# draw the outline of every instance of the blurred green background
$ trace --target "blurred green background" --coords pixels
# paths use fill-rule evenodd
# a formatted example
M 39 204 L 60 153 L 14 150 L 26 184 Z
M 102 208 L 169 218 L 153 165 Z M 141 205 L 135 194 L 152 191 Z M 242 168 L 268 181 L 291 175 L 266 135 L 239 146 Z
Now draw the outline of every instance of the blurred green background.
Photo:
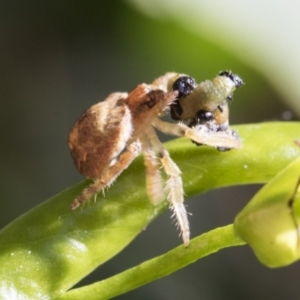
M 286 51 L 286 60 L 277 59 L 275 52 L 284 53 L 284 47 L 295 50 L 287 41 L 282 41 L 283 32 L 272 26 L 271 17 L 279 13 L 278 26 L 282 25 L 294 10 L 281 11 L 275 4 L 274 13 L 265 11 L 265 27 L 257 27 L 259 19 L 250 24 L 238 5 L 235 12 L 234 1 L 228 1 L 230 16 L 214 1 L 201 9 L 202 1 L 163 1 L 159 2 L 135 1 L 0 1 L 0 96 L 1 176 L 0 187 L 1 197 L 0 224 L 2 228 L 20 215 L 60 191 L 82 179 L 74 167 L 67 146 L 67 137 L 69 129 L 84 110 L 93 104 L 104 99 L 112 91 L 131 91 L 138 83 L 149 82 L 168 71 L 175 71 L 191 75 L 199 82 L 213 77 L 221 70 L 231 70 L 242 77 L 246 85 L 236 92 L 231 107 L 231 124 L 279 120 L 298 120 L 300 88 L 294 82 L 300 59 Z M 248 247 L 225 250 L 206 258 L 170 276 L 122 296 L 118 299 L 220 299 L 299 299 L 298 279 L 300 275 L 299 263 L 283 269 L 270 270 L 260 265 Z M 102 266 L 80 284 L 86 284 L 106 278 L 154 256 L 163 253 L 182 242 L 170 221 L 170 213 L 166 213 L 152 224 L 129 246 L 110 262 Z M 188 210 L 193 214 L 190 219 L 193 237 L 212 228 L 233 222 L 234 217 L 257 190 L 258 186 L 224 189 L 208 193 L 188 202 Z M 263 45 L 263 33 L 278 42 L 272 53 Z M 257 4 L 257 15 L 264 13 L 262 4 Z M 293 33 L 299 36 L 299 27 L 290 28 Z M 231 25 L 240 32 L 233 31 L 226 25 Z

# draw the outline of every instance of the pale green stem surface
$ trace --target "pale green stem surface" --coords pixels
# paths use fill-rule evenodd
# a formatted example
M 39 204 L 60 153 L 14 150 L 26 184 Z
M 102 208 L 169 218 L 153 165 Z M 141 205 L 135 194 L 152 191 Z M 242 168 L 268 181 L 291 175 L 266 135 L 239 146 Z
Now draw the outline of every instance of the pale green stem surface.
M 20 217 L 0 231 L 0 294 L 3 299 L 51 299 L 61 296 L 89 273 L 119 252 L 139 234 L 147 234 L 143 229 L 158 215 L 168 208 L 166 202 L 158 207 L 153 207 L 146 196 L 145 189 L 144 168 L 141 158 L 138 158 L 118 179 L 105 195 L 99 194 L 97 200 L 76 211 L 71 211 L 69 207 L 76 195 L 87 185 L 88 181 L 80 183 L 47 200 Z M 267 182 L 300 155 L 300 150 L 294 141 L 300 137 L 300 122 L 277 122 L 235 126 L 244 143 L 244 148 L 222 153 L 208 147 L 197 147 L 187 139 L 177 139 L 165 144 L 171 156 L 181 169 L 186 197 L 225 186 Z M 194 241 L 188 250 L 179 248 L 185 255 L 194 249 Z M 232 245 L 229 238 L 229 244 L 222 244 L 222 238 L 220 244 L 216 249 Z M 187 257 L 178 269 L 189 263 Z M 119 286 L 120 291 L 113 291 L 119 295 L 124 287 Z M 210 253 L 202 247 L 203 253 Z M 189 256 L 192 261 L 198 258 Z M 177 244 L 182 244 L 179 238 Z
M 100 282 L 81 288 L 72 290 L 61 297 L 57 298 L 57 300 L 78 300 L 82 299 L 97 300 L 111 299 L 111 298 L 127 292 L 148 283 L 168 275 L 204 257 L 208 255 L 216 252 L 224 248 L 242 245 L 246 244 L 236 235 L 232 225 L 222 227 L 214 229 L 195 238 L 191 242 L 188 248 L 186 248 L 182 245 L 160 256 L 154 258 L 114 276 Z

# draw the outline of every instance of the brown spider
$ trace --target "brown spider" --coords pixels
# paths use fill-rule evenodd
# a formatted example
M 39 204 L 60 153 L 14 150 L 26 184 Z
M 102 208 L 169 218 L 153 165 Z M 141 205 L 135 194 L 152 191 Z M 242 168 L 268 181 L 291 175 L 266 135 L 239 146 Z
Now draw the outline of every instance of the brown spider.
M 196 101 L 204 102 L 201 98 L 195 96 L 200 90 L 197 85 L 193 86 L 190 93 L 183 98 L 180 90 L 171 85 L 174 81 L 174 76 L 178 77 L 176 73 L 168 73 L 156 80 L 151 85 L 140 84 L 130 93 L 112 93 L 102 102 L 96 104 L 85 111 L 70 131 L 68 144 L 75 164 L 80 173 L 94 180 L 92 184 L 81 192 L 71 204 L 71 209 L 75 209 L 106 187 L 111 185 L 120 173 L 129 166 L 134 159 L 142 152 L 144 156 L 144 162 L 146 169 L 146 189 L 152 203 L 156 204 L 167 198 L 176 217 L 185 246 L 189 245 L 190 233 L 189 224 L 184 203 L 184 193 L 180 170 L 171 158 L 168 152 L 158 138 L 155 129 L 167 134 L 178 136 L 184 136 L 199 144 L 228 149 L 241 147 L 241 143 L 237 135 L 232 134 L 232 131 L 211 129 L 208 122 L 215 122 L 215 117 L 205 121 L 198 122 L 198 109 L 189 113 L 187 118 L 184 113 Z M 232 93 L 236 86 L 226 79 L 222 84 L 229 85 L 226 93 L 219 92 L 221 99 L 210 101 L 216 105 L 205 106 L 204 110 L 214 115 L 219 106 L 226 106 L 226 100 Z M 184 121 L 188 120 L 189 124 L 164 122 L 160 118 L 169 108 L 179 103 L 182 113 L 177 114 L 177 120 Z M 159 169 L 161 165 L 167 177 L 166 183 L 164 186 Z M 211 91 L 217 92 L 217 87 L 212 87 Z

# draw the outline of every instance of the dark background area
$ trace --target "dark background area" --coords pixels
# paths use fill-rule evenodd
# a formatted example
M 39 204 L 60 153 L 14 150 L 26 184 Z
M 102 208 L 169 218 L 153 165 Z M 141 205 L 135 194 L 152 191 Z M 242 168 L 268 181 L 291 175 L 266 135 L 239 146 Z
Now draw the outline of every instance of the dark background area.
M 116 91 L 129 91 L 142 82 L 150 83 L 155 78 L 170 70 L 192 75 L 199 82 L 213 77 L 221 70 L 231 70 L 242 77 L 247 84 L 236 92 L 231 107 L 231 124 L 279 120 L 288 109 L 264 77 L 253 69 L 216 45 L 183 29 L 172 20 L 158 20 L 150 19 L 122 1 L 89 1 L 80 3 L 75 1 L 0 1 L 0 97 L 1 175 L 0 188 L 1 198 L 0 223 L 2 227 L 41 202 L 82 179 L 73 164 L 67 146 L 68 131 L 83 111 L 93 104 L 104 99 L 110 93 Z M 300 275 L 299 262 L 287 268 L 271 270 L 261 265 L 247 246 L 224 250 L 210 256 L 174 274 L 122 296 L 117 299 L 214 299 L 299 299 L 298 279 Z M 121 253 L 112 260 L 99 268 L 80 284 L 86 284 L 106 278 L 171 249 L 181 242 L 170 220 L 170 212 L 161 216 Z M 193 237 L 215 227 L 232 223 L 236 214 L 257 190 L 258 186 L 230 188 L 211 192 L 188 201 L 188 210 L 194 214 L 190 218 Z

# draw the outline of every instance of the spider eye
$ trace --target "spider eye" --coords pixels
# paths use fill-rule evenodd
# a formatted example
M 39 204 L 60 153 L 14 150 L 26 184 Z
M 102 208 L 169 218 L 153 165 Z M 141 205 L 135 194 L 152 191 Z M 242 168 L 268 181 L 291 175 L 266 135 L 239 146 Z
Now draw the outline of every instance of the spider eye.
M 223 71 L 219 73 L 219 76 L 222 76 L 230 78 L 234 83 L 235 85 L 235 87 L 239 87 L 244 84 L 243 80 L 237 75 L 232 73 L 231 71 Z
M 190 94 L 192 90 L 196 88 L 197 85 L 195 81 L 192 77 L 186 76 L 181 76 L 174 82 L 173 87 L 172 87 L 174 91 L 178 91 L 178 98 L 181 98 L 186 96 Z

